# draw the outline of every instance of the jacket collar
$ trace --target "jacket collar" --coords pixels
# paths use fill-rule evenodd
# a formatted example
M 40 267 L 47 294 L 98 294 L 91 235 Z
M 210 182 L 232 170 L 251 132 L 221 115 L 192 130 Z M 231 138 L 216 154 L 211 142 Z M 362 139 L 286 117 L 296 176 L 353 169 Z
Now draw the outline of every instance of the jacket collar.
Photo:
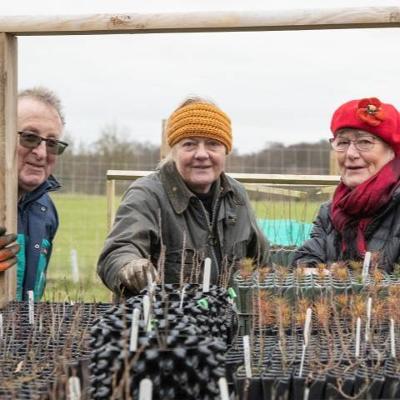
M 183 180 L 176 167 L 175 163 L 172 161 L 163 165 L 160 170 L 161 181 L 169 199 L 176 213 L 180 214 L 184 212 L 188 206 L 191 198 L 195 198 L 196 196 L 187 186 Z M 220 196 L 223 197 L 229 192 L 234 192 L 234 191 L 226 175 L 222 173 L 215 186 L 215 191 L 220 191 Z
M 39 198 L 44 194 L 51 191 L 55 191 L 61 188 L 61 186 L 58 181 L 57 181 L 53 175 L 50 175 L 49 178 L 34 190 L 31 192 L 27 192 L 23 195 L 19 201 L 19 204 L 22 205 L 29 203 L 38 199 Z

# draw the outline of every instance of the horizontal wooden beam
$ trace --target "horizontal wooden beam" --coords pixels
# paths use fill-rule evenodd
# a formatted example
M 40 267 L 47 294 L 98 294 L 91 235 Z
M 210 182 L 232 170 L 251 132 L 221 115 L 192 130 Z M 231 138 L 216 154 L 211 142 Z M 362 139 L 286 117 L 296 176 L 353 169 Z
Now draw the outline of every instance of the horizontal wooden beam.
M 145 14 L 103 14 L 81 15 L 39 16 L 6 16 L 0 17 L 0 32 L 10 33 L 18 35 L 63 35 L 86 34 L 149 33 L 187 32 L 246 31 L 306 30 L 319 29 L 342 29 L 388 27 L 400 27 L 400 6 L 390 7 L 373 7 L 351 8 L 268 11 L 229 11 Z
M 325 175 L 305 175 L 283 174 L 260 174 L 238 173 L 228 173 L 229 176 L 243 183 L 271 184 L 292 185 L 335 185 L 339 183 L 339 176 Z M 112 170 L 107 170 L 107 180 L 134 180 L 148 175 L 154 171 L 134 171 Z
M 265 185 L 244 183 L 245 190 L 259 193 L 263 193 L 285 197 L 295 198 L 302 199 L 306 198 L 308 194 L 307 192 L 303 191 L 288 189 L 266 186 Z
M 261 186 L 255 188 L 255 185 L 275 184 L 284 185 L 306 185 L 330 186 L 337 185 L 340 180 L 340 176 L 322 175 L 295 175 L 273 174 L 259 174 L 237 173 L 228 173 L 229 176 L 243 183 L 246 188 L 253 187 L 254 190 L 282 195 L 287 195 L 302 198 L 304 192 L 290 190 L 286 190 L 281 188 L 267 188 L 264 191 Z M 155 171 L 142 171 L 108 170 L 106 174 L 107 182 L 107 226 L 110 229 L 114 220 L 114 207 L 115 187 L 114 182 L 117 180 L 135 180 L 153 173 Z

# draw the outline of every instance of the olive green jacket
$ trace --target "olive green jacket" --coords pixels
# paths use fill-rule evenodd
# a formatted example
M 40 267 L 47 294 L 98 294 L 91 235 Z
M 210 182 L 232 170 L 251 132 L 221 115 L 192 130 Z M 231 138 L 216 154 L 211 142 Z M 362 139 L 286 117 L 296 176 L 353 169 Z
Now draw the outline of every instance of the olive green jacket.
M 189 190 L 177 170 L 174 163 L 170 161 L 159 170 L 134 182 L 128 189 L 117 212 L 113 227 L 107 238 L 98 262 L 97 271 L 104 283 L 116 294 L 120 294 L 120 284 L 118 274 L 119 269 L 136 258 L 148 258 L 160 271 L 160 265 L 164 264 L 164 277 L 166 283 L 180 282 L 182 264 L 184 266 L 183 275 L 186 281 L 192 281 L 195 276 L 201 276 L 202 262 L 206 256 L 212 259 L 211 279 L 213 283 L 217 283 L 221 273 L 221 264 L 233 265 L 238 260 L 244 257 L 253 257 L 259 265 L 266 263 L 269 252 L 268 242 L 257 226 L 255 217 L 243 186 L 233 179 L 222 173 L 215 186 L 213 202 L 213 216 L 211 222 L 207 211 L 197 196 Z

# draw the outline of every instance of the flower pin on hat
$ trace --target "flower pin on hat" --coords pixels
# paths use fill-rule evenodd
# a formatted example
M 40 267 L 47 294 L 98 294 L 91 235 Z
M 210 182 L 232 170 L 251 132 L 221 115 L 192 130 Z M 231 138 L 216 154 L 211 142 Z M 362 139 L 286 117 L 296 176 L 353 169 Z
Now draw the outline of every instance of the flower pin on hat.
M 365 98 L 360 100 L 358 104 L 358 108 L 356 112 L 357 117 L 362 121 L 372 126 L 376 126 L 380 125 L 385 118 L 385 114 L 382 108 L 382 104 L 378 98 L 372 97 L 374 98 Z

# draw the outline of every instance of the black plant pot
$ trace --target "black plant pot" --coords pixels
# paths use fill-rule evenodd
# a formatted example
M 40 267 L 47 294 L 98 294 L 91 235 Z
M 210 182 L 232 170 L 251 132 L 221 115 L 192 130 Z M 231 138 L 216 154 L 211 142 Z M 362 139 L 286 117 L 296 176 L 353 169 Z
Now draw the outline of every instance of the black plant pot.
M 260 375 L 259 371 L 256 369 L 252 369 L 252 378 L 247 378 L 245 372 L 244 366 L 240 366 L 234 374 L 233 377 L 237 395 L 240 400 L 257 400 L 262 399 L 263 393 Z
M 398 360 L 391 358 L 386 360 L 384 373 L 385 381 L 384 386 L 382 390 L 381 397 L 385 399 L 400 399 L 400 376 L 398 366 Z
M 366 368 L 356 370 L 355 377 L 354 391 L 353 393 L 356 397 L 356 395 L 364 390 L 365 390 L 363 394 L 358 398 L 372 399 L 376 399 L 381 398 L 381 394 L 384 384 L 384 376 L 380 374 L 373 373 Z
M 399 399 L 400 397 L 400 378 L 398 375 L 394 375 L 387 372 L 386 371 L 384 375 L 385 377 L 385 382 L 382 390 L 381 397 L 383 399 Z
M 326 377 L 322 375 L 313 375 L 308 369 L 304 368 L 301 378 L 299 375 L 299 367 L 296 367 L 293 374 L 292 383 L 292 400 L 303 400 L 305 397 L 309 400 L 319 400 L 323 398 Z M 304 396 L 306 391 L 308 391 L 308 395 Z
M 226 360 L 225 364 L 226 368 L 226 377 L 228 384 L 232 384 L 234 381 L 234 374 L 237 369 L 243 362 L 243 353 L 241 352 L 242 353 L 230 354 L 228 353 L 226 356 Z
M 339 392 L 338 387 L 341 386 L 341 390 L 344 394 L 348 396 L 352 396 L 353 391 L 355 382 L 355 378 L 354 374 L 350 373 L 345 373 L 339 368 L 328 372 L 326 376 L 325 396 L 324 397 L 328 400 L 345 399 L 345 397 Z
M 263 391 L 263 395 L 262 399 L 267 400 L 287 400 L 290 398 L 291 384 L 291 376 L 290 372 L 284 374 L 282 370 L 272 368 L 268 368 L 268 371 L 263 373 L 261 376 L 261 380 Z

